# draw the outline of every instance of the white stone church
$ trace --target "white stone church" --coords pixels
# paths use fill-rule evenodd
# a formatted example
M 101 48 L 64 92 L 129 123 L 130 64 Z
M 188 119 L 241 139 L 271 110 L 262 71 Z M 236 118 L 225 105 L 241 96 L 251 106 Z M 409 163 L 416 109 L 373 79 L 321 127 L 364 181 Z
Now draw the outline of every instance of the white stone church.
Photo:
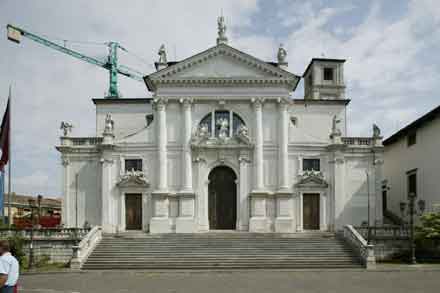
M 159 60 L 156 64 L 157 71 L 144 77 L 146 87 L 152 94 L 152 99 L 93 99 L 96 109 L 96 137 L 71 137 L 69 123 L 61 124 L 64 131 L 58 150 L 61 154 L 63 170 L 63 220 L 66 227 L 101 226 L 105 232 L 116 233 L 128 230 L 140 230 L 151 233 L 193 233 L 214 230 L 230 230 L 260 232 L 297 232 L 310 230 L 337 231 L 347 224 L 360 225 L 368 221 L 372 224 L 382 222 L 382 205 L 381 192 L 383 147 L 379 129 L 375 126 L 371 137 L 347 137 L 347 107 L 350 101 L 345 94 L 344 59 L 313 58 L 302 76 L 304 83 L 304 96 L 300 98 L 292 97 L 302 77 L 288 71 L 285 49 L 280 45 L 276 62 L 266 62 L 234 48 L 227 41 L 223 19 L 219 17 L 219 33 L 216 46 L 178 62 L 168 62 L 164 46 L 159 51 Z

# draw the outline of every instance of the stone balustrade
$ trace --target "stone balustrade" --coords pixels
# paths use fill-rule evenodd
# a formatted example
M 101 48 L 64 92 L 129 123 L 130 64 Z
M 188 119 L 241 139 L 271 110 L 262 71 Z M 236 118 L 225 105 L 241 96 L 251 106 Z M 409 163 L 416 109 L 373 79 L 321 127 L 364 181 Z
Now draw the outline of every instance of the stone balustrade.
M 363 264 L 367 269 L 371 269 L 375 267 L 376 263 L 375 255 L 374 250 L 374 245 L 368 244 L 366 240 L 362 236 L 352 225 L 345 225 L 343 232 L 343 237 L 359 256 Z
M 371 137 L 342 137 L 341 139 L 343 143 L 344 144 L 350 146 L 373 146 L 375 142 L 375 139 Z
M 96 226 L 90 230 L 88 234 L 80 241 L 78 245 L 72 247 L 73 252 L 73 256 L 70 264 L 70 268 L 79 270 L 84 262 L 85 262 L 87 258 L 96 246 L 102 239 L 102 227 Z
M 26 240 L 30 239 L 32 232 L 33 234 L 33 239 L 36 240 L 79 240 L 89 233 L 90 228 L 48 228 L 32 229 L 28 228 L 24 229 L 10 228 L 0 228 L 0 238 L 4 239 L 5 238 L 16 236 L 24 238 Z
M 61 145 L 64 146 L 94 146 L 99 145 L 102 143 L 103 139 L 102 137 L 62 137 L 61 140 Z

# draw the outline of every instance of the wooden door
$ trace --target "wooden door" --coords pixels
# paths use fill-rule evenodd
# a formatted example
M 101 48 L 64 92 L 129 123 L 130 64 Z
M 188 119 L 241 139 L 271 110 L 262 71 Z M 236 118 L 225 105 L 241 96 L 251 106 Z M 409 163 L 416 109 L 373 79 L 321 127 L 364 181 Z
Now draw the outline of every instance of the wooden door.
M 303 229 L 306 230 L 319 230 L 320 226 L 320 212 L 319 214 L 320 208 L 319 202 L 320 200 L 320 195 L 318 194 L 303 194 Z
M 142 230 L 142 195 L 140 194 L 126 194 L 125 197 L 126 219 L 126 230 Z
M 228 167 L 224 166 L 213 168 L 209 176 L 209 185 L 208 189 L 209 205 L 209 219 L 210 229 L 235 229 L 236 223 L 236 212 L 237 214 L 236 205 L 236 182 L 235 184 L 236 177 L 234 171 Z

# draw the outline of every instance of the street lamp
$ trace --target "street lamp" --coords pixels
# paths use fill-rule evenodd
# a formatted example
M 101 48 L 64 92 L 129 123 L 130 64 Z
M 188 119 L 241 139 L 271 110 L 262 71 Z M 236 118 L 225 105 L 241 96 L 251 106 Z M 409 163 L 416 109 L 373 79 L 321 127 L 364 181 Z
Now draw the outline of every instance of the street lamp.
M 414 216 L 423 214 L 425 207 L 425 201 L 420 198 L 417 202 L 417 207 L 415 206 L 417 194 L 411 191 L 408 195 L 408 201 L 406 202 L 400 201 L 400 210 L 402 217 L 409 216 L 410 241 L 411 256 L 410 263 L 412 264 L 416 264 L 415 249 L 416 249 L 414 233 L 415 234 Z
M 35 206 L 35 199 L 28 199 L 28 203 L 31 211 L 31 216 L 30 223 L 31 221 L 30 240 L 29 259 L 28 269 L 32 269 L 34 264 L 33 265 L 34 260 L 33 253 L 33 240 L 34 218 L 34 214 L 33 210 Z

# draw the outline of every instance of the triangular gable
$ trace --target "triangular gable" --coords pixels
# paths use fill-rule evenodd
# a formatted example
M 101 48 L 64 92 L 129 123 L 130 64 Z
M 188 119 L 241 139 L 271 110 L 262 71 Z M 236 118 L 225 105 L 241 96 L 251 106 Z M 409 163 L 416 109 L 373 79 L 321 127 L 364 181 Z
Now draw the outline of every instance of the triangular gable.
M 295 184 L 295 187 L 300 188 L 314 187 L 315 188 L 327 188 L 328 184 L 321 175 L 313 174 L 308 174 L 304 176 L 303 175 L 299 182 Z
M 224 44 L 220 44 L 186 59 L 171 65 L 163 69 L 144 77 L 146 83 L 149 90 L 155 90 L 159 84 L 176 84 L 195 85 L 199 83 L 204 84 L 210 84 L 217 83 L 221 85 L 244 83 L 257 84 L 288 85 L 292 90 L 295 89 L 300 79 L 300 77 L 281 68 L 270 63 L 265 62 L 250 55 Z

